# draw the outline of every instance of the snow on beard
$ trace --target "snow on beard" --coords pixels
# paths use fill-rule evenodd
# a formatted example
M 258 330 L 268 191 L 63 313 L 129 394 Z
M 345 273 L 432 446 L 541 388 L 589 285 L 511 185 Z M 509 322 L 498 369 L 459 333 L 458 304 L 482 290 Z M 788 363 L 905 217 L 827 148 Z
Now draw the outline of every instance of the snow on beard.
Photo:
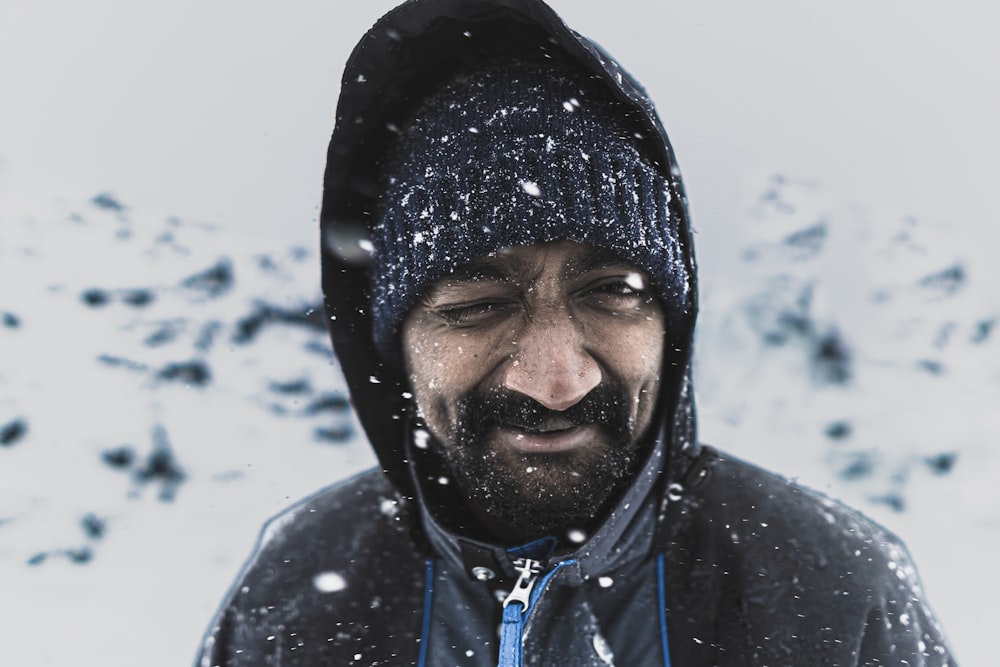
M 577 528 L 591 529 L 606 507 L 633 478 L 641 449 L 629 417 L 628 398 L 623 388 L 615 382 L 603 382 L 577 404 L 562 412 L 552 411 L 530 398 L 503 388 L 485 391 L 475 390 L 459 401 L 459 413 L 450 439 L 453 445 L 438 447 L 462 495 L 483 513 L 516 531 L 521 538 L 528 540 Z M 552 418 L 578 425 L 595 424 L 599 429 L 601 443 L 569 452 L 533 454 L 496 447 L 489 437 L 496 428 L 504 426 L 536 431 Z

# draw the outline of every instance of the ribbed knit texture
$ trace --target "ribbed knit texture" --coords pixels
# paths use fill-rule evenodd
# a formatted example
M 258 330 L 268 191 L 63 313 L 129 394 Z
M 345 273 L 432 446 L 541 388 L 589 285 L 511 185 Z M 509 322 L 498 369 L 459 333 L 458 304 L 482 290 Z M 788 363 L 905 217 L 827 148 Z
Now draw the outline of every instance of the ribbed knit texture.
M 425 101 L 388 156 L 372 236 L 373 337 L 388 361 L 400 364 L 398 329 L 406 313 L 425 289 L 458 266 L 507 247 L 564 239 L 606 248 L 647 272 L 668 314 L 685 312 L 690 306 L 689 280 L 668 204 L 671 195 L 664 177 L 637 151 L 623 106 L 613 100 L 605 86 L 587 75 L 552 64 L 515 61 L 489 66 L 453 81 Z

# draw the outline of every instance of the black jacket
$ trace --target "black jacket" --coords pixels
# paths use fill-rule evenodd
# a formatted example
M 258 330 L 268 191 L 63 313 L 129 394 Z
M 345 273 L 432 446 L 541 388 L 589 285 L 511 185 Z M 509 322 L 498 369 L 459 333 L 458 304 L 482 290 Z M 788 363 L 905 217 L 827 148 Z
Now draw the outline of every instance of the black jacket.
M 358 245 L 374 203 L 378 165 L 393 132 L 424 89 L 469 63 L 541 48 L 557 50 L 600 77 L 632 109 L 648 143 L 645 149 L 670 183 L 690 275 L 694 275 L 694 257 L 682 184 L 670 144 L 645 91 L 605 53 L 570 29 L 540 0 L 411 0 L 381 19 L 362 40 L 347 63 L 328 160 L 322 213 L 324 289 L 332 339 L 357 411 L 382 468 L 330 487 L 272 520 L 208 632 L 199 666 L 426 665 L 492 665 L 523 648 L 524 665 L 801 665 L 953 665 L 938 624 L 924 602 L 914 569 L 900 540 L 852 510 L 782 479 L 696 443 L 688 361 L 664 367 L 659 438 L 639 475 L 595 532 L 575 545 L 534 544 L 511 550 L 482 540 L 455 508 L 461 505 L 435 482 L 435 459 L 412 443 L 410 394 L 403 373 L 381 361 L 372 342 L 366 266 Z M 517 584 L 519 569 L 528 560 L 540 564 L 526 613 L 504 615 L 500 602 Z M 516 623 L 516 645 L 499 647 L 497 626 Z M 695 315 L 691 312 L 677 345 L 689 355 Z

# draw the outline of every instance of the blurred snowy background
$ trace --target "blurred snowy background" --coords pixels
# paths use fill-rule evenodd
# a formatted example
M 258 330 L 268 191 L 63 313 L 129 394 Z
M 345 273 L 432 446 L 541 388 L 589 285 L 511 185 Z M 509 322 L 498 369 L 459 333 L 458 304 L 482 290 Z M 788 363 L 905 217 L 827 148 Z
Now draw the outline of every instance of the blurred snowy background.
M 360 35 L 393 3 L 251 2 L 4 1 L 0 13 L 0 666 L 181 665 L 190 663 L 205 626 L 266 517 L 314 489 L 371 465 L 373 460 L 350 412 L 322 325 L 315 240 L 323 161 L 343 62 Z M 703 304 L 698 339 L 698 385 L 702 439 L 856 505 L 904 537 L 963 665 L 991 665 L 999 583 L 989 563 L 1000 548 L 1000 278 L 995 184 L 999 182 L 1000 47 L 991 34 L 1000 10 L 978 3 L 848 1 L 820 6 L 786 0 L 684 4 L 563 0 L 551 4 L 577 29 L 598 39 L 648 86 L 681 158 L 699 234 Z

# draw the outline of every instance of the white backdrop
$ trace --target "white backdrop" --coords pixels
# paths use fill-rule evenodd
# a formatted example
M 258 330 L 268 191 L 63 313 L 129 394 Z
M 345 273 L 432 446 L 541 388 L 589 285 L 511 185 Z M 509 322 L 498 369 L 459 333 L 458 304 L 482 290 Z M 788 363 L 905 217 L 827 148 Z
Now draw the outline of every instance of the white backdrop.
M 869 247 L 854 253 L 854 239 L 890 236 L 903 219 L 919 219 L 935 230 L 925 241 L 926 274 L 957 261 L 966 269 L 974 294 L 948 312 L 962 326 L 1000 316 L 995 183 L 999 183 L 1000 43 L 993 34 L 1000 11 L 989 3 L 849 0 L 820 4 L 789 0 L 686 2 L 552 0 L 569 25 L 599 41 L 647 86 L 657 103 L 681 162 L 695 218 L 706 301 L 702 336 L 704 432 L 722 445 L 861 504 L 866 495 L 811 471 L 830 464 L 830 456 L 744 442 L 752 427 L 734 415 L 751 410 L 725 366 L 744 360 L 733 348 L 728 309 L 748 298 L 747 281 L 767 278 L 743 262 L 747 250 L 785 224 L 760 207 L 760 196 L 780 173 L 792 181 L 788 194 L 800 208 L 848 229 L 829 265 L 817 270 L 842 325 L 863 341 L 868 313 L 835 286 L 875 275 L 886 256 Z M 0 310 L 24 302 L 11 267 L 28 267 L 23 248 L 61 247 L 67 254 L 37 265 L 39 290 L 71 260 L 106 284 L 149 283 L 150 264 L 105 265 L 116 252 L 93 240 L 94 256 L 72 256 L 68 233 L 54 224 L 98 192 L 110 192 L 127 204 L 138 237 L 172 215 L 213 225 L 219 232 L 205 246 L 254 250 L 313 244 L 324 158 L 343 64 L 360 35 L 395 2 L 126 0 L 4 0 L 0 10 Z M 8 610 L 0 629 L 0 664 L 90 665 L 175 664 L 193 654 L 198 632 L 252 540 L 252 527 L 291 498 L 368 462 L 361 446 L 331 474 L 311 472 L 295 488 L 267 477 L 267 497 L 241 515 L 235 501 L 182 489 L 176 506 L 122 522 L 131 545 L 99 553 L 90 568 L 101 576 L 25 567 L 20 543 L 5 542 L 19 525 L 3 507 L 36 507 L 67 491 L 38 481 L 68 445 L 52 436 L 44 462 L 0 450 L 0 598 Z M 965 664 L 990 664 L 991 597 L 1000 592 L 980 563 L 1000 544 L 1000 511 L 993 481 L 974 471 L 998 469 L 991 453 L 1000 427 L 988 408 L 1000 385 L 993 348 L 967 357 L 968 374 L 952 374 L 945 397 L 972 396 L 970 405 L 934 403 L 928 414 L 877 409 L 922 386 L 895 372 L 888 391 L 852 394 L 871 408 L 879 439 L 904 431 L 920 456 L 944 449 L 955 420 L 963 424 L 957 482 L 932 487 L 900 514 L 876 502 L 863 507 L 909 540 L 936 604 Z M 44 397 L 45 384 L 15 384 L 11 378 L 58 377 L 62 397 L 91 392 L 87 367 L 60 367 L 55 353 L 15 373 L 14 344 L 0 338 L 0 423 Z M 239 444 L 193 400 L 169 399 L 175 414 L 212 432 L 221 456 L 236 457 Z M 131 605 L 156 599 L 184 578 L 200 582 L 196 603 L 175 600 L 144 623 Z M 768 349 L 755 347 L 756 360 L 741 367 L 743 380 L 786 382 L 768 373 Z M 311 298 L 316 272 L 307 266 L 287 293 Z M 100 431 L 105 417 L 81 413 L 73 423 L 77 429 Z M 16 223 L 34 214 L 42 220 L 29 239 Z M 59 620 L 70 626 L 73 642 L 41 644 L 60 635 Z M 897 313 L 896 323 L 931 317 L 919 309 Z M 868 359 L 877 367 L 888 355 L 872 342 Z M 800 424 L 785 423 L 783 442 L 793 442 Z M 69 310 L 53 326 L 81 326 Z M 53 328 L 45 339 L 55 346 L 69 343 Z M 5 581 L 18 595 L 14 606 L 2 589 Z M 261 459 L 280 471 L 282 457 Z M 192 545 L 191 522 L 204 531 Z M 109 638 L 109 625 L 131 638 Z M 60 604 L 70 611 L 45 621 Z M 933 433 L 934 444 L 921 441 L 918 432 Z M 178 561 L 189 571 L 166 573 Z

